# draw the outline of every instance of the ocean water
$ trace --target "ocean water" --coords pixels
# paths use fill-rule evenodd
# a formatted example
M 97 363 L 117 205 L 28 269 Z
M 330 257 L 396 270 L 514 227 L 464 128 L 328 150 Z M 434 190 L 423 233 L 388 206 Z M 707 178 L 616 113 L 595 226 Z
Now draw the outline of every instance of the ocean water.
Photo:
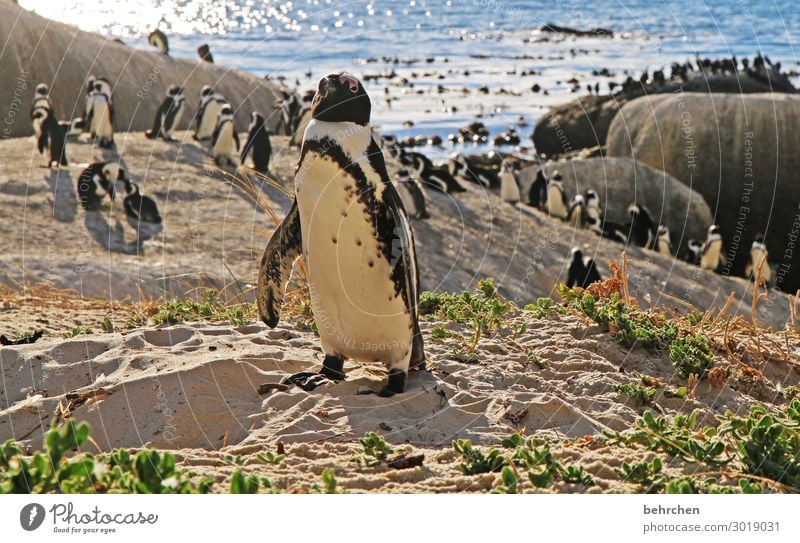
M 609 0 L 605 2 L 594 0 L 370 0 L 364 1 L 300 0 L 296 1 L 204 0 L 20 0 L 20 4 L 45 16 L 123 40 L 134 47 L 147 48 L 146 35 L 157 26 L 169 35 L 172 56 L 196 58 L 196 47 L 208 42 L 216 62 L 274 79 L 281 77 L 291 86 L 314 88 L 320 76 L 335 70 L 347 70 L 360 77 L 396 73 L 396 77 L 366 82 L 374 104 L 373 121 L 387 133 L 404 136 L 437 134 L 444 138 L 474 120 L 481 120 L 495 134 L 525 118 L 525 127 L 518 128 L 525 142 L 537 120 L 553 104 L 564 102 L 586 93 L 586 85 L 598 85 L 606 93 L 610 81 L 622 82 L 627 76 L 700 57 L 749 56 L 761 51 L 793 73 L 799 68 L 795 40 L 800 34 L 800 10 L 795 0 Z M 538 29 L 546 22 L 583 29 L 602 27 L 614 31 L 614 38 L 585 38 L 541 33 Z M 447 154 L 460 147 L 447 145 L 431 153 Z M 613 72 L 611 78 L 592 74 L 603 67 Z M 400 64 L 382 61 L 383 57 L 399 58 Z M 546 92 L 532 93 L 534 83 Z M 403 77 L 414 86 L 398 84 Z

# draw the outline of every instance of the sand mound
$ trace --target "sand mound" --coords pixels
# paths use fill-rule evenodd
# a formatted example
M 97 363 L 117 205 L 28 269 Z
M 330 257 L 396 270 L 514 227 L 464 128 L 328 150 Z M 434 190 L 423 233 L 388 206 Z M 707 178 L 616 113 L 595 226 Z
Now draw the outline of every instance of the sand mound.
M 4 104 L 4 138 L 30 135 L 32 130 L 28 115 L 35 86 L 42 82 L 49 85 L 56 112 L 61 120 L 83 116 L 85 80 L 90 75 L 106 77 L 112 83 L 115 109 L 115 127 L 117 131 L 142 131 L 151 127 L 156 111 L 170 83 L 184 86 L 190 113 L 196 110 L 201 86 L 208 84 L 224 94 L 235 108 L 237 125 L 241 131 L 247 129 L 251 111 L 257 110 L 266 115 L 270 126 L 275 128 L 279 117 L 272 114 L 279 95 L 272 84 L 254 76 L 197 60 L 178 59 L 147 51 L 137 51 L 117 41 L 112 40 L 43 18 L 10 2 L 0 2 L 0 34 L 5 38 L 0 58 L 5 74 L 0 85 L 0 103 Z M 192 115 L 185 114 L 180 127 L 187 127 Z

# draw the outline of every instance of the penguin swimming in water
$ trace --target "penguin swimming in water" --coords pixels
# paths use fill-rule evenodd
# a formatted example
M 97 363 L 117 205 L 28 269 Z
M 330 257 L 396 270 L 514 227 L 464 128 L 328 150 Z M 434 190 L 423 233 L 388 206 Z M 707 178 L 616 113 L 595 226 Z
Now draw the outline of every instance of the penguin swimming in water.
M 518 182 L 514 173 L 514 161 L 508 158 L 504 158 L 501 164 L 501 169 L 500 178 L 501 182 L 500 193 L 501 199 L 505 202 L 515 204 L 521 200 Z
M 39 106 L 34 112 L 34 117 L 38 131 L 36 135 L 37 141 L 37 147 L 40 153 L 44 153 L 45 149 L 49 149 L 49 156 L 48 167 L 52 168 L 60 165 L 67 166 L 66 145 L 64 132 L 55 118 L 54 118 L 51 109 Z
M 208 44 L 204 44 L 199 46 L 197 50 L 199 58 L 205 62 L 214 63 L 213 57 L 210 51 L 210 48 Z
M 700 268 L 709 270 L 716 271 L 726 263 L 722 238 L 720 233 L 720 229 L 718 225 L 713 225 L 709 227 L 707 237 L 700 250 Z
M 166 34 L 159 29 L 156 29 L 150 33 L 148 37 L 148 43 L 152 46 L 157 48 L 161 54 L 165 55 L 169 55 L 169 49 L 168 40 Z
M 472 165 L 467 158 L 463 154 L 457 153 L 450 159 L 449 166 L 450 173 L 456 178 L 460 178 L 488 189 L 494 189 L 500 187 L 500 180 L 497 174 L 492 171 Z
M 528 193 L 528 205 L 529 205 L 537 209 L 543 209 L 547 201 L 547 184 L 548 186 L 543 167 L 537 173 L 536 177 L 532 184 L 530 185 Z
M 110 148 L 114 146 L 113 133 L 113 105 L 110 93 L 110 84 L 104 78 L 96 78 L 94 84 L 94 89 L 89 96 L 87 119 L 92 137 L 98 140 L 98 145 L 103 148 Z
M 669 228 L 663 225 L 660 225 L 657 230 L 657 234 L 654 239 L 652 249 L 666 256 L 670 256 L 673 254 L 673 250 Z
M 225 104 L 220 111 L 219 120 L 212 136 L 212 142 L 211 147 L 215 163 L 222 168 L 226 164 L 236 168 L 239 155 L 240 144 L 233 116 L 233 110 L 229 104 Z
M 630 241 L 636 245 L 643 247 L 652 247 L 655 241 L 656 235 L 656 226 L 647 209 L 632 202 L 628 209 L 628 213 L 630 218 Z
M 702 247 L 702 243 L 695 239 L 689 239 L 687 242 L 687 249 L 686 258 L 685 258 L 687 262 L 696 266 L 699 266 L 700 262 Z
M 154 224 L 161 224 L 162 220 L 156 204 L 154 200 L 147 196 L 141 195 L 138 184 L 131 182 L 128 178 L 124 179 L 126 195 L 123 201 L 123 206 L 127 216 L 138 229 L 138 223 L 142 222 Z
M 571 289 L 574 285 L 585 289 L 592 283 L 600 281 L 601 277 L 592 258 L 583 256 L 582 252 L 577 248 L 572 248 L 570 258 L 570 264 L 568 270 L 567 287 Z
M 145 132 L 145 136 L 149 139 L 153 139 L 160 137 L 167 141 L 173 141 L 172 132 L 180 121 L 185 111 L 185 97 L 183 93 L 183 88 L 173 84 L 169 86 L 165 97 L 158 109 L 155 116 L 152 129 Z
M 78 178 L 78 193 L 81 206 L 86 210 L 95 210 L 99 209 L 103 199 L 107 194 L 113 202 L 115 194 L 115 185 L 117 181 L 126 182 L 127 178 L 126 172 L 118 163 L 112 162 L 99 162 L 91 164 L 82 171 Z
M 426 219 L 431 217 L 426 210 L 425 197 L 423 192 L 417 181 L 410 176 L 408 171 L 404 169 L 398 172 L 396 183 L 397 192 L 401 197 L 409 216 L 414 219 Z
M 243 166 L 249 153 L 252 157 L 253 169 L 261 173 L 265 173 L 269 172 L 269 166 L 272 150 L 269 132 L 266 125 L 264 116 L 260 113 L 255 111 L 251 113 L 251 122 L 249 126 L 247 139 L 241 153 L 240 162 Z
M 203 141 L 211 138 L 217 125 L 220 113 L 223 106 L 227 104 L 227 100 L 220 93 L 215 93 L 211 87 L 207 85 L 202 88 L 199 108 L 195 118 L 196 126 L 193 138 L 198 141 Z
M 768 261 L 768 252 L 765 244 L 763 235 L 759 233 L 756 236 L 751 246 L 748 262 L 745 269 L 745 277 L 755 281 L 756 271 L 760 267 L 761 276 L 766 284 L 770 284 L 773 277 L 773 271 L 771 266 Z
M 306 131 L 295 179 L 296 201 L 268 243 L 260 267 L 257 294 L 259 313 L 269 327 L 277 326 L 285 287 L 290 279 L 292 264 L 300 255 L 304 256 L 311 295 L 311 302 L 325 356 L 321 377 L 306 373 L 290 377 L 289 381 L 311 389 L 323 378 L 342 379 L 344 359 L 383 362 L 388 366 L 388 382 L 379 393 L 384 397 L 403 392 L 409 367 L 422 367 L 425 360 L 423 341 L 418 322 L 419 283 L 413 234 L 400 198 L 390 180 L 381 150 L 373 138 L 369 123 L 371 106 L 369 97 L 358 79 L 346 73 L 334 73 L 321 79 L 313 104 L 313 118 Z
M 563 187 L 561 174 L 556 169 L 548 181 L 546 207 L 549 215 L 563 220 L 568 219 L 569 210 L 569 206 L 566 194 Z

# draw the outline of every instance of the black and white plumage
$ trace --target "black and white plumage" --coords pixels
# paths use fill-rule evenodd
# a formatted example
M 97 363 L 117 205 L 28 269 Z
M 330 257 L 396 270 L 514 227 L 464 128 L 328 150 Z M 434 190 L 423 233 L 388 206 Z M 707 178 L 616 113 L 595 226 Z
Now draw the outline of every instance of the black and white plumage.
M 575 286 L 586 288 L 593 283 L 601 280 L 601 277 L 592 258 L 583 256 L 582 252 L 577 248 L 572 248 L 570 258 L 570 264 L 568 270 L 567 287 L 571 288 Z
M 708 230 L 707 237 L 700 250 L 700 267 L 707 270 L 718 271 L 726 262 L 722 237 L 718 225 L 711 225 Z
M 233 115 L 233 110 L 228 103 L 222 106 L 216 128 L 212 136 L 211 148 L 215 163 L 221 167 L 227 164 L 233 167 L 237 166 L 239 155 L 240 144 Z
M 656 225 L 649 212 L 645 207 L 633 203 L 628 207 L 628 212 L 630 219 L 630 228 L 629 241 L 634 244 L 641 247 L 652 247 L 656 237 Z
M 425 196 L 421 188 L 415 179 L 413 179 L 407 170 L 399 170 L 396 181 L 396 188 L 407 211 L 409 216 L 414 219 L 426 219 L 430 217 L 426 209 Z
M 213 55 L 211 54 L 209 44 L 204 44 L 199 46 L 197 50 L 199 58 L 205 62 L 214 63 Z
M 123 182 L 127 181 L 127 175 L 124 169 L 115 162 L 99 162 L 88 165 L 80 174 L 77 183 L 77 190 L 81 206 L 86 210 L 98 210 L 106 195 L 113 201 L 115 195 L 115 186 L 118 181 Z
M 498 174 L 494 171 L 479 167 L 470 163 L 466 156 L 457 152 L 450 160 L 449 165 L 449 171 L 453 176 L 478 185 L 488 189 L 495 189 L 500 187 L 500 180 Z
M 44 109 L 49 111 L 49 116 L 55 118 L 54 109 L 52 102 L 49 95 L 49 88 L 46 84 L 42 83 L 36 86 L 31 107 L 30 115 L 34 132 L 35 133 L 39 133 L 39 123 L 42 119 L 42 115 L 36 115 L 37 111 Z
M 500 197 L 505 202 L 515 204 L 521 201 L 519 186 L 515 173 L 514 160 L 507 158 L 501 162 L 500 181 Z
M 577 194 L 570 205 L 567 217 L 567 221 L 576 228 L 580 229 L 584 228 L 587 222 L 586 206 L 584 196 L 580 194 Z
M 66 152 L 66 145 L 64 133 L 56 119 L 54 117 L 51 110 L 40 106 L 35 109 L 34 113 L 35 125 L 38 131 L 36 135 L 37 141 L 37 147 L 40 153 L 44 153 L 47 148 L 49 155 L 48 167 L 52 168 L 61 165 L 65 166 L 68 164 Z
M 292 262 L 304 255 L 313 310 L 325 356 L 322 373 L 328 377 L 341 379 L 344 359 L 384 362 L 389 370 L 388 382 L 380 394 L 387 395 L 403 392 L 408 368 L 424 364 L 424 349 L 417 318 L 419 285 L 413 236 L 407 215 L 388 174 L 382 153 L 369 128 L 370 100 L 360 82 L 350 74 L 336 73 L 321 79 L 313 105 L 313 118 L 306 131 L 295 179 L 296 200 L 289 213 L 270 239 L 261 262 L 257 294 L 258 307 L 263 320 L 272 328 L 277 324 L 284 290 L 290 278 Z M 309 374 L 298 374 L 289 380 L 312 388 L 318 378 Z
M 206 85 L 201 89 L 200 104 L 195 117 L 195 130 L 193 138 L 198 141 L 203 141 L 212 137 L 218 122 L 222 107 L 228 103 L 224 96 L 214 91 L 210 86 Z
M 66 140 L 67 139 L 76 138 L 84 132 L 86 124 L 84 118 L 76 118 L 69 121 L 59 121 L 59 125 Z
M 158 137 L 168 141 L 173 141 L 172 132 L 180 121 L 186 108 L 183 88 L 174 85 L 170 85 L 165 96 L 156 113 L 152 128 L 145 132 L 145 136 L 150 139 L 154 139 Z
M 158 49 L 161 54 L 165 55 L 169 55 L 169 48 L 168 39 L 165 33 L 159 29 L 156 29 L 150 33 L 148 37 L 148 43 L 152 46 Z
M 546 207 L 548 215 L 564 220 L 568 219 L 570 205 L 566 193 L 564 189 L 561 174 L 555 170 L 548 181 Z
M 702 247 L 703 243 L 695 239 L 689 239 L 687 242 L 687 250 L 685 259 L 687 262 L 696 266 L 699 266 L 700 262 Z
M 114 146 L 113 133 L 113 121 L 114 113 L 113 104 L 111 96 L 111 85 L 105 78 L 96 78 L 93 83 L 94 88 L 89 95 L 87 101 L 87 112 L 86 119 L 92 137 L 98 140 L 98 145 L 103 148 L 110 148 Z
M 426 186 L 444 193 L 454 193 L 465 192 L 466 189 L 463 188 L 447 168 L 437 168 L 430 159 L 421 153 L 415 152 L 406 152 L 401 149 L 401 163 L 416 175 L 419 180 Z
M 123 206 L 127 216 L 137 227 L 140 222 L 155 224 L 161 224 L 162 220 L 156 204 L 154 200 L 147 196 L 141 195 L 138 184 L 132 182 L 126 179 L 125 181 L 126 195 L 123 201 Z
M 658 225 L 657 234 L 654 239 L 652 249 L 666 256 L 670 256 L 673 254 L 673 250 L 669 228 L 663 225 Z
M 768 261 L 768 251 L 764 241 L 764 236 L 761 234 L 757 234 L 751 246 L 748 262 L 745 268 L 745 277 L 755 281 L 756 275 L 756 270 L 760 269 L 761 278 L 769 285 L 773 278 L 773 270 Z
M 537 209 L 543 209 L 547 201 L 547 184 L 548 186 L 543 167 L 538 171 L 533 183 L 529 186 L 528 199 L 528 205 L 529 205 Z
M 251 113 L 251 122 L 248 129 L 248 135 L 244 146 L 241 153 L 240 162 L 244 165 L 248 155 L 250 155 L 253 163 L 253 169 L 261 173 L 265 173 L 269 172 L 269 166 L 272 150 L 270 139 L 269 131 L 266 125 L 265 117 L 260 113 L 255 111 Z

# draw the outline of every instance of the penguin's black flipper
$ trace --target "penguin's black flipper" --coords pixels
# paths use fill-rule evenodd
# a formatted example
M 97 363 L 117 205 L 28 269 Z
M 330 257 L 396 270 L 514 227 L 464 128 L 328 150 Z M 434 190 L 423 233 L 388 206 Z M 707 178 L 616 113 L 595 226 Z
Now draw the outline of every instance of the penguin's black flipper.
M 258 129 L 253 130 L 249 131 L 244 147 L 242 149 L 240 157 L 240 163 L 244 165 L 246 158 L 248 154 L 251 150 L 253 146 Z
M 41 155 L 47 147 L 48 149 L 49 143 L 49 136 L 48 132 L 44 126 L 40 126 L 39 132 L 39 136 L 37 142 L 37 147 Z
M 291 277 L 293 263 L 302 255 L 302 243 L 300 218 L 296 199 L 289 212 L 272 235 L 265 249 L 260 265 L 256 296 L 259 313 L 263 321 L 273 329 L 278 323 L 280 316 L 280 311 L 285 289 Z

